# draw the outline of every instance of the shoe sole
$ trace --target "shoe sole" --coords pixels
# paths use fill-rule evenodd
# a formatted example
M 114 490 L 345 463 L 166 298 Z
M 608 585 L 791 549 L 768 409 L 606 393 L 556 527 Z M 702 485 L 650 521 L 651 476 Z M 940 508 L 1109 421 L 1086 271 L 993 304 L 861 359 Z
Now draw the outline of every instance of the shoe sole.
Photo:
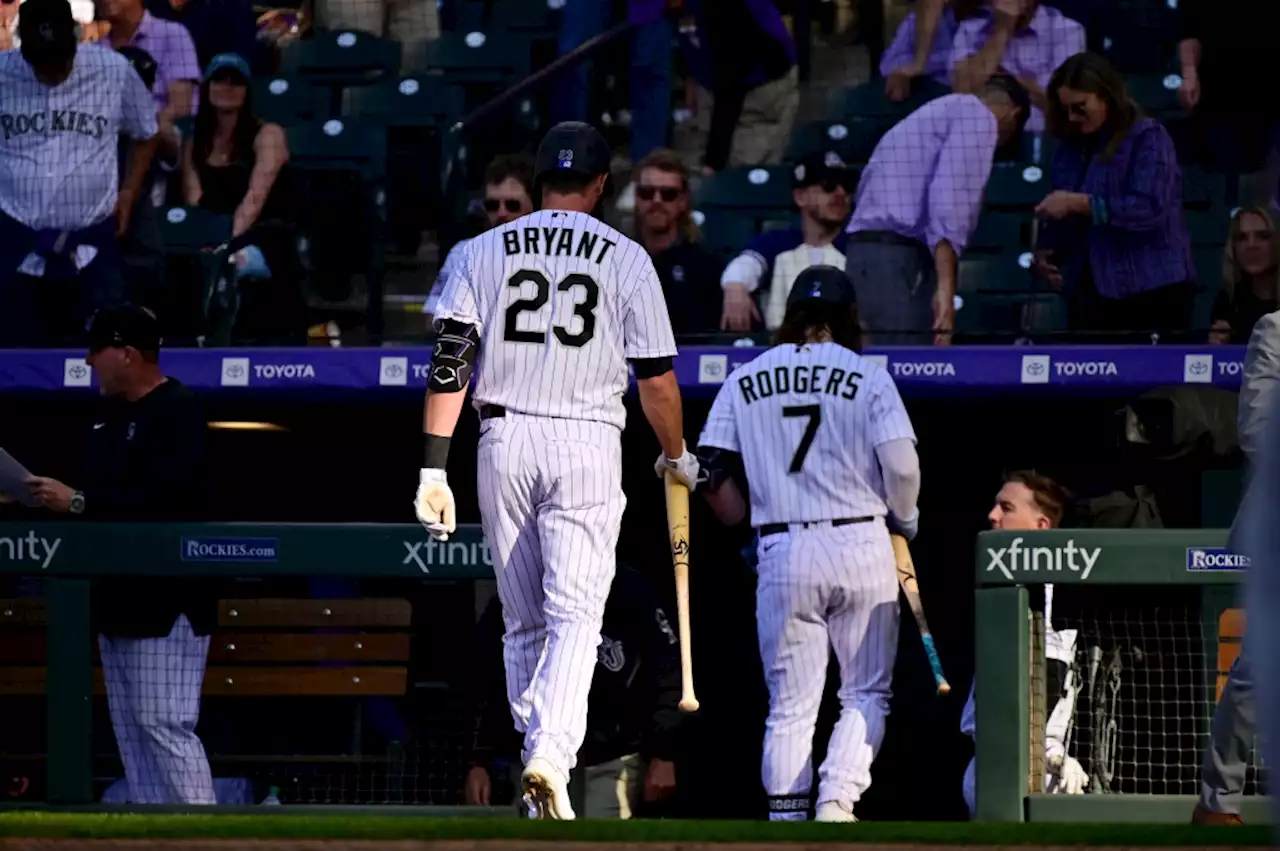
M 539 774 L 530 774 L 523 779 L 524 794 L 531 800 L 538 813 L 537 818 L 541 820 L 560 820 L 560 816 L 554 806 L 554 797 L 550 784 L 546 778 Z

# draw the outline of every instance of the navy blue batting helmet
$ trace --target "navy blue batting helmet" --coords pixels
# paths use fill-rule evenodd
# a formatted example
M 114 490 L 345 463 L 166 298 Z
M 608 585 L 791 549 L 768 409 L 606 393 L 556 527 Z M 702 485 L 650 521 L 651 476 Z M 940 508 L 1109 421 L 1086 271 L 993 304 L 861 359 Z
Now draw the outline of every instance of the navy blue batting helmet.
M 551 128 L 537 149 L 535 160 L 535 181 L 549 173 L 564 170 L 591 177 L 609 173 L 611 165 L 611 154 L 608 144 L 597 129 L 584 122 L 571 121 L 558 124 Z
M 788 308 L 800 302 L 812 299 L 842 305 L 856 305 L 856 298 L 854 288 L 846 272 L 834 266 L 819 265 L 806 268 L 796 278 L 787 299 Z

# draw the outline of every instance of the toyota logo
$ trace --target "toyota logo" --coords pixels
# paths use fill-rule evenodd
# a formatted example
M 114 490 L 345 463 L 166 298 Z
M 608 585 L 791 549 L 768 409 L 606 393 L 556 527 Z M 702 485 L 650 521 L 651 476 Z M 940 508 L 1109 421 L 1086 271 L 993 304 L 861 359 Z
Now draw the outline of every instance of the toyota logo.
M 242 376 L 246 373 L 244 367 L 237 365 L 229 365 L 226 370 L 226 375 L 230 378 L 237 378 Z
M 74 379 L 81 379 L 85 377 L 87 373 L 87 367 L 80 365 L 75 365 L 70 368 L 69 371 L 70 376 Z
M 384 375 L 389 378 L 397 378 L 401 376 L 405 373 L 405 369 L 397 363 L 388 363 L 384 370 Z
M 1194 361 L 1189 366 L 1190 372 L 1195 375 L 1202 375 L 1209 371 L 1210 367 L 1205 361 Z
M 1043 373 L 1045 369 L 1045 366 L 1042 362 L 1034 361 L 1027 364 L 1027 373 L 1031 375 L 1039 375 Z

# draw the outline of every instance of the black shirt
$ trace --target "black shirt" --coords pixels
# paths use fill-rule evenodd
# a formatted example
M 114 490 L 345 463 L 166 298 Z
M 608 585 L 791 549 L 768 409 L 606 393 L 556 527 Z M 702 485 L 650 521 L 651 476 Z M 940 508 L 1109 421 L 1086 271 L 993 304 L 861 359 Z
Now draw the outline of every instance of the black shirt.
M 701 245 L 680 239 L 665 250 L 651 256 L 662 286 L 674 333 L 678 336 L 716 333 L 719 328 L 723 304 L 723 296 L 720 279 L 726 264 L 719 256 Z
M 601 631 L 602 638 L 588 700 L 587 734 L 577 759 L 581 766 L 593 766 L 636 752 L 647 758 L 674 759 L 675 739 L 681 718 L 678 708 L 680 693 L 679 653 L 674 621 L 668 620 L 648 579 L 633 569 L 620 565 L 606 605 Z M 518 757 L 522 738 L 515 732 L 505 693 L 502 648 L 503 625 L 501 604 L 496 596 L 480 618 L 474 650 L 472 706 L 475 726 L 469 754 L 470 764 L 486 766 L 493 759 Z
M 1276 298 L 1265 299 L 1256 296 L 1249 285 L 1246 283 L 1237 287 L 1232 298 L 1225 289 L 1219 291 L 1212 308 L 1212 321 L 1227 321 L 1230 326 L 1230 344 L 1247 344 L 1257 322 L 1263 315 L 1276 311 L 1279 306 Z
M 106 398 L 102 402 L 88 439 L 82 491 L 85 499 L 84 521 L 96 522 L 192 522 L 207 519 L 206 420 L 193 392 L 171 377 L 142 398 L 132 402 L 119 398 Z M 216 603 L 195 581 L 186 579 L 125 579 L 95 580 L 92 591 L 94 629 L 109 635 L 150 638 L 168 635 L 178 614 L 186 614 L 198 634 L 209 634 L 214 623 Z

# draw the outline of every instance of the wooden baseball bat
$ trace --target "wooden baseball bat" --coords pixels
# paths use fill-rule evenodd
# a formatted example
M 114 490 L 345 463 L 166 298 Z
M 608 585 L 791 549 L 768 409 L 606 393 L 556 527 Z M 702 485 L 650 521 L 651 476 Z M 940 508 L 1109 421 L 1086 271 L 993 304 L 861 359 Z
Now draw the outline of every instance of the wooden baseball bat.
M 928 625 L 919 591 L 915 568 L 906 539 L 902 535 L 892 534 L 891 539 L 896 563 L 899 582 L 917 624 L 937 688 L 937 694 L 945 695 L 950 694 L 951 688 L 945 677 L 932 635 Z
M 665 475 L 665 490 L 668 526 L 675 578 L 682 682 L 682 691 L 679 707 L 681 711 L 688 713 L 696 712 L 700 705 L 694 693 L 692 666 L 689 594 L 689 490 L 668 471 Z

